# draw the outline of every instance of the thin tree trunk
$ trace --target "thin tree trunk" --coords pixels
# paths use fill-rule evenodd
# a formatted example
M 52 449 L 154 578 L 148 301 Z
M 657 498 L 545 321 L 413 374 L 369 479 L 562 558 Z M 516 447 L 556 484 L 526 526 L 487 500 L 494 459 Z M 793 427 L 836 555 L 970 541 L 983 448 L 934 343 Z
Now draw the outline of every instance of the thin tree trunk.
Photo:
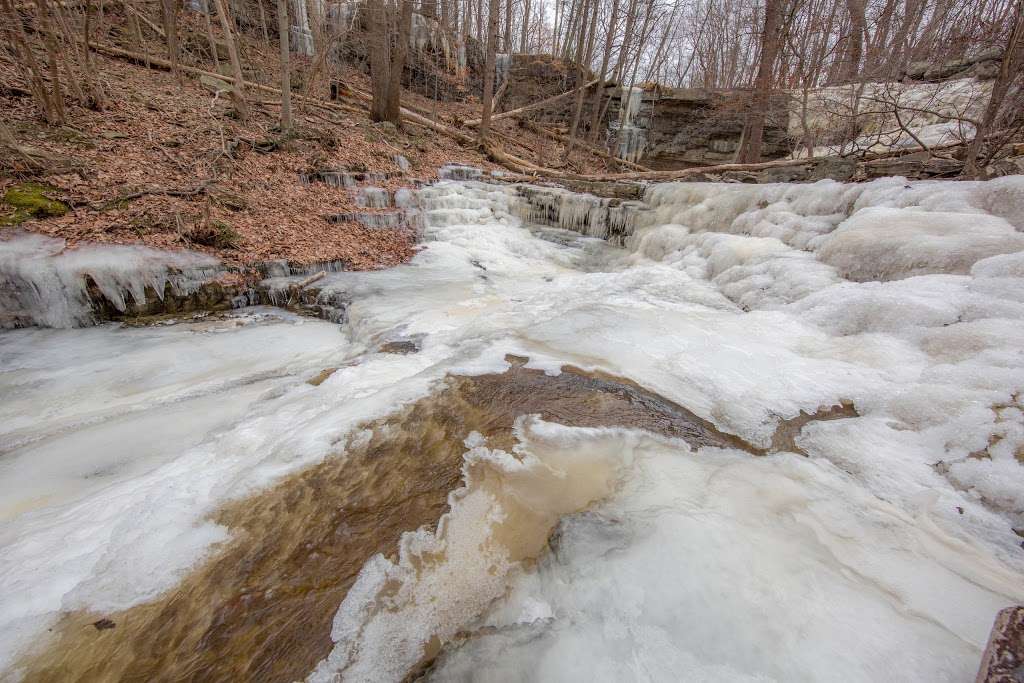
M 205 28 L 214 66 L 214 71 L 220 72 L 220 61 L 217 46 L 212 27 L 210 16 L 210 2 L 213 0 L 203 0 L 204 18 Z
M 519 53 L 526 53 L 528 49 L 528 37 L 530 21 L 531 0 L 523 0 L 523 18 L 519 46 Z
M 748 113 L 738 157 L 741 163 L 758 163 L 761 157 L 766 113 L 770 105 L 773 69 L 780 49 L 780 38 L 781 20 L 783 12 L 782 0 L 766 0 L 765 7 L 764 27 L 762 37 L 761 53 L 755 85 L 751 100 L 751 109 Z
M 394 43 L 392 47 L 388 96 L 388 120 L 400 127 L 402 123 L 401 116 L 401 97 L 402 77 L 409 46 L 413 9 L 412 0 L 398 0 L 397 24 L 394 37 Z
M 288 16 L 288 0 L 277 0 L 278 26 L 280 49 L 281 87 L 282 96 L 281 115 L 281 128 L 283 133 L 288 134 L 292 128 L 290 73 L 289 25 Z
M 161 0 L 163 16 L 164 32 L 167 46 L 168 56 L 168 60 L 172 66 L 172 71 L 180 86 L 183 86 L 183 80 L 181 72 L 179 68 L 179 50 L 177 36 L 177 4 L 175 0 Z
M 592 101 L 592 111 L 588 139 L 593 143 L 597 141 L 598 132 L 601 114 L 601 103 L 606 85 L 606 79 L 617 23 L 620 0 L 614 0 L 611 9 L 610 22 L 606 33 L 603 56 L 600 71 L 600 82 Z
M 366 9 L 369 32 L 369 53 L 372 99 L 370 115 L 372 121 L 387 121 L 387 99 L 390 80 L 390 44 L 388 27 L 390 20 L 391 8 L 383 1 L 368 4 Z
M 489 0 L 488 11 L 488 23 L 484 79 L 482 99 L 482 114 L 478 130 L 480 142 L 486 145 L 490 128 L 492 113 L 492 103 L 495 77 L 495 69 L 499 15 L 498 0 Z
M 39 11 L 42 28 L 44 43 L 48 57 L 48 66 L 51 89 L 51 99 L 58 123 L 64 124 L 65 118 L 63 96 L 59 71 L 58 52 L 56 38 L 45 0 L 36 0 L 36 4 Z
M 11 36 L 11 42 L 15 47 L 15 53 L 18 58 L 18 63 L 23 64 L 28 68 L 30 88 L 36 101 L 48 123 L 53 124 L 58 123 L 58 117 L 50 98 L 50 94 L 45 85 L 42 74 L 42 67 L 36 59 L 23 26 L 21 18 L 10 0 L 0 0 L 0 5 L 8 16 L 7 29 Z
M 970 178 L 979 176 L 981 170 L 978 165 L 978 159 L 985 139 L 992 130 L 1002 107 L 1013 80 L 1024 65 L 1024 0 L 1017 0 L 1016 9 L 1012 27 L 1007 43 L 998 75 L 993 84 L 989 100 L 983 117 L 976 128 L 974 137 L 968 145 L 963 175 Z
M 245 84 L 235 36 L 232 27 L 233 21 L 228 9 L 226 0 L 216 0 L 218 14 L 227 45 L 230 62 L 234 79 L 234 86 L 232 90 L 233 102 L 240 120 L 245 121 L 248 116 L 248 106 L 245 93 Z
M 265 46 L 269 47 L 270 43 L 268 26 L 266 16 L 263 0 L 257 0 L 258 9 L 258 13 L 263 39 Z
M 589 26 L 581 25 L 581 30 L 577 60 L 577 82 L 583 82 L 586 77 L 585 70 L 591 59 L 594 45 L 598 12 L 593 2 L 585 0 L 581 13 L 584 17 L 590 11 L 590 21 Z M 574 145 L 582 113 L 583 104 L 585 99 L 585 90 L 580 90 L 577 94 L 572 121 L 570 127 L 568 139 L 563 158 L 567 162 Z M 587 44 L 584 50 L 584 40 Z M 585 27 L 587 31 L 581 31 Z
M 513 50 L 512 21 L 513 9 L 513 0 L 503 0 L 505 5 L 505 29 L 503 45 L 504 45 L 503 52 L 511 54 Z

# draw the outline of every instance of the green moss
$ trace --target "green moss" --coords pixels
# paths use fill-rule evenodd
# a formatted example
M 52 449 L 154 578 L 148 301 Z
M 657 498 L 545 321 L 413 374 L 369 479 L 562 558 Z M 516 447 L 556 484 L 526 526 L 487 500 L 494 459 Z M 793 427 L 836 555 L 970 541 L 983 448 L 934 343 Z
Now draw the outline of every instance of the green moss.
M 238 247 L 241 241 L 241 235 L 228 223 L 218 220 L 211 220 L 204 225 L 197 225 L 191 232 L 189 237 L 193 242 L 220 249 L 234 249 Z
M 0 215 L 0 225 L 10 226 L 19 224 L 31 218 L 41 218 L 61 216 L 67 213 L 68 209 L 67 205 L 59 201 L 51 199 L 45 194 L 54 192 L 54 188 L 36 183 L 22 183 L 9 188 L 3 196 L 3 202 L 9 210 Z

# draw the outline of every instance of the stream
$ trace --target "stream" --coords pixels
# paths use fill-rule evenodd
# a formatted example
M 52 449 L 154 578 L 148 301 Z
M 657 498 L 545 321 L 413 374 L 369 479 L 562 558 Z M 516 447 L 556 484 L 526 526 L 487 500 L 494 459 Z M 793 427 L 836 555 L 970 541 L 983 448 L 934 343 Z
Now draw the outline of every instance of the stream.
M 996 612 L 1024 598 L 1024 177 L 983 182 L 879 180 L 864 184 L 761 185 L 685 183 L 650 186 L 641 201 L 609 200 L 560 190 L 445 180 L 417 191 L 423 247 L 410 264 L 375 272 L 329 272 L 316 284 L 321 300 L 348 302 L 341 325 L 262 305 L 138 326 L 107 323 L 87 327 L 80 273 L 88 271 L 109 299 L 217 269 L 206 257 L 177 255 L 167 271 L 158 252 L 130 247 L 64 252 L 41 239 L 17 235 L 0 244 L 1 305 L 45 326 L 0 331 L 0 680 L 519 681 L 964 681 L 974 677 Z M 264 283 L 282 293 L 304 276 L 282 275 Z

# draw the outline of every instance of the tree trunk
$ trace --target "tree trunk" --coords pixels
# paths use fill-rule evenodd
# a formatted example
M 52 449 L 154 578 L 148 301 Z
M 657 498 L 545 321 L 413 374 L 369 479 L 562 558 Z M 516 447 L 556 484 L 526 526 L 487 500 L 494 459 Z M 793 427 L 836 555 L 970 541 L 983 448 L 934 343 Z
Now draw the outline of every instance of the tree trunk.
M 614 40 L 618 16 L 619 0 L 613 0 L 609 25 L 607 30 L 600 72 L 600 83 L 595 93 L 592 103 L 592 111 L 588 139 L 593 143 L 597 141 L 598 132 L 601 114 L 601 102 L 605 89 L 607 72 Z
M 48 59 L 48 67 L 51 90 L 51 100 L 57 123 L 63 124 L 65 120 L 64 104 L 60 78 L 58 49 L 56 37 L 45 0 L 36 0 L 36 4 L 39 11 L 44 43 Z
M 281 86 L 282 97 L 281 114 L 281 131 L 286 134 L 290 132 L 292 127 L 290 72 L 289 24 L 288 15 L 288 0 L 277 0 L 278 26 L 280 49 Z
M 751 99 L 751 108 L 748 113 L 738 157 L 740 163 L 760 163 L 762 150 L 764 129 L 766 114 L 771 102 L 772 75 L 781 44 L 781 20 L 783 12 L 782 4 L 783 0 L 766 0 L 765 7 L 764 27 L 761 44 L 761 52 L 755 86 Z
M 234 79 L 234 86 L 232 90 L 233 102 L 240 120 L 245 121 L 248 116 L 248 106 L 245 93 L 245 83 L 236 41 L 232 28 L 233 21 L 229 14 L 226 0 L 216 0 L 221 27 L 227 44 L 230 62 Z
M 399 0 L 399 6 L 397 16 L 397 25 L 395 30 L 391 54 L 390 79 L 388 94 L 388 120 L 397 126 L 401 126 L 401 83 L 405 62 L 408 54 L 413 8 L 412 0 Z
M 216 42 L 212 27 L 210 15 L 210 4 L 211 0 L 203 0 L 203 4 L 205 28 L 214 66 L 214 71 L 220 72 L 220 61 Z
M 844 55 L 844 61 L 839 80 L 846 82 L 854 82 L 859 76 L 862 57 L 865 32 L 865 0 L 845 0 L 850 17 L 850 31 Z
M 523 0 L 523 16 L 519 46 L 519 52 L 525 54 L 528 49 L 528 36 L 530 21 L 531 0 Z
M 504 0 L 505 6 L 505 29 L 503 45 L 503 52 L 510 54 L 513 52 L 512 17 L 513 15 L 513 0 Z
M 161 4 L 163 15 L 164 32 L 167 45 L 168 59 L 172 66 L 172 72 L 178 81 L 179 86 L 183 86 L 183 81 L 181 72 L 179 68 L 179 50 L 177 36 L 177 18 L 178 6 L 176 0 L 162 0 Z
M 967 149 L 963 176 L 970 178 L 979 177 L 981 170 L 978 165 L 978 159 L 985 139 L 992 131 L 1002 108 L 1004 101 L 1012 83 L 1024 65 L 1024 0 L 1017 0 L 1015 13 L 998 75 L 992 86 L 991 95 L 982 119 L 976 127 L 975 135 Z
M 593 2 L 585 1 L 581 9 L 583 17 L 590 11 L 590 21 L 589 26 L 581 23 L 581 29 L 579 49 L 577 55 L 577 82 L 582 83 L 586 77 L 585 70 L 592 57 L 596 30 L 597 10 Z M 566 163 L 574 146 L 582 112 L 583 105 L 585 98 L 585 90 L 579 90 L 576 97 L 575 107 L 568 138 L 568 142 L 565 148 L 564 157 Z M 584 50 L 584 40 L 587 44 Z
M 481 122 L 478 129 L 480 142 L 486 145 L 491 121 L 494 89 L 498 26 L 499 18 L 499 0 L 489 0 L 488 13 L 488 21 L 484 81 L 483 85 Z
M 370 63 L 372 100 L 370 115 L 373 122 L 388 120 L 387 100 L 390 83 L 390 46 L 388 25 L 390 22 L 391 8 L 383 1 L 371 3 L 366 6 L 369 29 L 369 59 Z

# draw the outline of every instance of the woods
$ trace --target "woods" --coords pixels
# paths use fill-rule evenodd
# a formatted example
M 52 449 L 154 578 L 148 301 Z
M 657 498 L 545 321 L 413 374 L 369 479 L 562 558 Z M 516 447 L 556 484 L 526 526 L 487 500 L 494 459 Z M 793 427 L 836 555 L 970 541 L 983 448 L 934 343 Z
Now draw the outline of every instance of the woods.
M 351 64 L 369 73 L 369 119 L 402 126 L 405 87 L 442 100 L 456 92 L 479 103 L 479 116 L 466 121 L 485 148 L 494 149 L 491 120 L 512 117 L 535 124 L 553 106 L 565 112 L 553 133 L 561 135 L 563 167 L 581 140 L 604 154 L 637 163 L 644 150 L 644 131 L 652 114 L 636 95 L 684 88 L 733 93 L 731 109 L 713 115 L 737 117 L 741 125 L 730 163 L 758 163 L 765 158 L 766 128 L 786 128 L 793 139 L 790 153 L 811 156 L 824 146 L 832 153 L 861 155 L 901 136 L 925 151 L 940 143 L 923 139 L 918 128 L 937 118 L 958 124 L 951 136 L 965 145 L 964 174 L 972 177 L 1021 131 L 1022 120 L 1020 0 L 388 0 L 380 2 L 301 0 L 214 0 L 106 1 L 3 0 L 5 49 L 47 122 L 63 124 L 68 100 L 98 110 L 106 98 L 91 61 L 97 46 L 110 45 L 150 58 L 149 41 L 159 39 L 171 71 L 182 79 L 186 66 L 223 75 L 238 119 L 247 120 L 251 98 L 245 83 L 273 86 L 282 93 L 280 119 L 284 131 L 294 127 L 293 92 L 312 98 L 339 97 L 338 75 Z M 549 54 L 566 65 L 562 90 L 528 104 L 505 105 L 517 85 L 508 70 L 517 54 Z M 951 109 L 940 85 L 928 100 L 902 93 L 908 83 L 935 83 L 959 75 L 991 79 Z M 260 46 L 261 67 L 248 68 L 241 38 Z M 429 116 L 433 130 L 457 130 L 460 122 Z M 276 38 L 277 69 L 264 70 L 273 32 Z M 889 121 L 873 129 L 868 121 L 885 114 Z M 191 20 L 198 9 L 203 23 Z

